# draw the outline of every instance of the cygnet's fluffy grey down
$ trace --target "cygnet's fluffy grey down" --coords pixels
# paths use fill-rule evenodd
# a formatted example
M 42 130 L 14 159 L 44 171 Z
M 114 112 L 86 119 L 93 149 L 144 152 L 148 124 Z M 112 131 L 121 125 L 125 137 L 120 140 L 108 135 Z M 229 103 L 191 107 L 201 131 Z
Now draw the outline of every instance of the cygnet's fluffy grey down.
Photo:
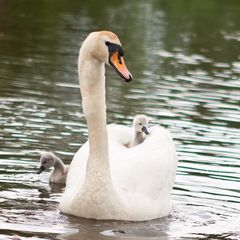
M 148 127 L 149 120 L 147 116 L 143 115 L 136 115 L 133 121 L 134 136 L 132 140 L 129 145 L 129 147 L 133 147 L 138 145 L 142 143 L 145 139 L 147 134 L 148 135 L 149 134 Z
M 49 178 L 49 182 L 54 183 L 59 183 L 64 184 L 66 183 L 66 179 L 69 167 L 68 165 L 64 165 L 63 161 L 54 154 L 55 153 L 50 152 L 46 152 L 42 154 L 40 160 L 40 167 L 37 172 L 37 174 L 40 174 L 41 172 L 50 168 L 53 167 L 53 170 L 52 170 Z

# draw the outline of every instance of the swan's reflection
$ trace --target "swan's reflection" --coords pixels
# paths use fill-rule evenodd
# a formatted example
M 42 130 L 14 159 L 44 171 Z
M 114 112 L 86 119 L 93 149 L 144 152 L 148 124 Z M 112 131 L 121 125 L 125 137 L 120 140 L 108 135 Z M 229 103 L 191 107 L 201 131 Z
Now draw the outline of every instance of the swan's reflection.
M 169 225 L 172 221 L 172 217 L 167 217 L 160 219 L 144 222 L 138 222 L 116 221 L 102 221 L 92 220 L 68 216 L 69 223 L 78 223 L 78 232 L 62 234 L 61 233 L 58 237 L 63 240 L 99 240 L 109 238 L 111 237 L 117 240 L 128 239 L 132 239 L 137 240 L 135 239 L 148 240 L 155 239 L 166 240 L 170 239 L 167 233 L 169 229 Z

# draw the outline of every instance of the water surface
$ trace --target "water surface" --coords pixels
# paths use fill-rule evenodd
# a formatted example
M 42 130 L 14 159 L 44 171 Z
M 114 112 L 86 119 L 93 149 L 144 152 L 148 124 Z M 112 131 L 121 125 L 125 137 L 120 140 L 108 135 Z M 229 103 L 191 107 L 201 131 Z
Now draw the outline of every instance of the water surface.
M 178 239 L 239 239 L 240 205 L 240 111 L 240 5 L 238 1 L 176 1 L 98 1 L 61 1 L 0 0 L 0 183 L 0 239 L 12 239 L 15 234 L 22 239 Z M 86 124 L 82 114 L 76 64 L 80 44 L 90 31 L 108 28 L 118 34 L 124 46 L 127 64 L 134 76 L 134 82 L 125 85 L 112 69 L 107 68 L 107 84 L 108 122 L 131 125 L 134 114 L 145 113 L 153 119 L 152 124 L 161 124 L 170 130 L 176 143 L 179 160 L 178 170 L 173 192 L 174 210 L 171 216 L 161 219 L 139 223 L 88 220 L 66 216 L 60 213 L 57 207 L 64 188 L 55 185 L 48 186 L 48 172 L 36 176 L 41 151 L 52 150 L 69 164 L 74 154 L 87 139 Z

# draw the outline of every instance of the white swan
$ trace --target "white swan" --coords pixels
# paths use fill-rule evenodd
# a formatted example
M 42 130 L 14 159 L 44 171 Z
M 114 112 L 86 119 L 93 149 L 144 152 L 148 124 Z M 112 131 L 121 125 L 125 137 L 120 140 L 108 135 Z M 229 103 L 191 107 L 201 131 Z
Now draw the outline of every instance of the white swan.
M 105 83 L 105 63 L 111 65 L 126 81 L 130 81 L 132 77 L 125 65 L 123 58 L 123 51 L 119 39 L 114 33 L 105 31 L 91 33 L 85 40 L 80 50 L 78 64 L 78 69 L 82 102 L 83 113 L 87 121 L 89 137 L 89 141 L 84 144 L 77 152 L 70 166 L 69 172 L 67 177 L 66 188 L 59 206 L 60 210 L 65 213 L 85 218 L 102 219 L 127 220 L 136 221 L 148 220 L 165 216 L 171 212 L 171 191 L 175 177 L 177 162 L 175 147 L 169 132 L 165 129 L 159 126 L 150 128 L 150 133 L 147 139 L 141 144 L 133 148 L 128 148 L 124 145 L 130 142 L 133 136 L 132 128 L 118 125 L 110 125 L 107 129 L 106 120 Z
M 134 118 L 133 122 L 134 136 L 129 145 L 127 146 L 132 147 L 133 147 L 138 145 L 142 143 L 145 139 L 147 134 L 148 135 L 149 134 L 148 127 L 149 119 L 144 115 L 136 115 Z
M 61 159 L 57 157 L 54 153 L 50 152 L 45 152 L 41 155 L 40 162 L 40 166 L 37 172 L 37 174 L 39 174 L 43 171 L 52 167 L 53 167 L 53 169 L 50 174 L 49 178 L 49 182 L 52 183 L 56 183 L 65 184 L 69 166 L 64 164 Z

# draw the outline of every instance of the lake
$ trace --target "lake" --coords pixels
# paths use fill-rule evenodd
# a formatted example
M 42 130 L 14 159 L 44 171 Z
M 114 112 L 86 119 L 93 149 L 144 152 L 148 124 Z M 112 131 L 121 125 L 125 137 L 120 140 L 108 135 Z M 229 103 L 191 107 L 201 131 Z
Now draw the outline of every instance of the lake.
M 180 239 L 240 239 L 240 233 L 240 39 L 240 2 L 236 0 L 227 1 L 217 0 L 206 1 L 188 0 L 111 1 L 43 0 L 39 1 L 25 0 L 0 0 L 0 239 L 37 239 L 85 240 L 106 239 L 159 239 L 163 240 Z M 49 171 L 37 176 L 41 151 L 52 151 L 69 164 L 75 153 L 88 138 L 86 123 L 82 113 L 77 72 L 77 62 L 79 47 L 88 33 L 97 30 L 111 30 L 120 37 L 125 53 L 125 61 L 134 78 L 131 83 L 125 84 L 113 70 L 107 67 L 106 78 L 108 123 L 114 123 L 131 125 L 134 115 L 143 113 L 152 118 L 151 125 L 160 124 L 171 131 L 176 147 L 179 161 L 175 185 L 172 194 L 174 206 L 171 216 L 151 221 L 137 223 L 112 221 L 97 221 L 67 216 L 59 212 L 58 207 L 64 188 L 56 185 L 48 185 Z

